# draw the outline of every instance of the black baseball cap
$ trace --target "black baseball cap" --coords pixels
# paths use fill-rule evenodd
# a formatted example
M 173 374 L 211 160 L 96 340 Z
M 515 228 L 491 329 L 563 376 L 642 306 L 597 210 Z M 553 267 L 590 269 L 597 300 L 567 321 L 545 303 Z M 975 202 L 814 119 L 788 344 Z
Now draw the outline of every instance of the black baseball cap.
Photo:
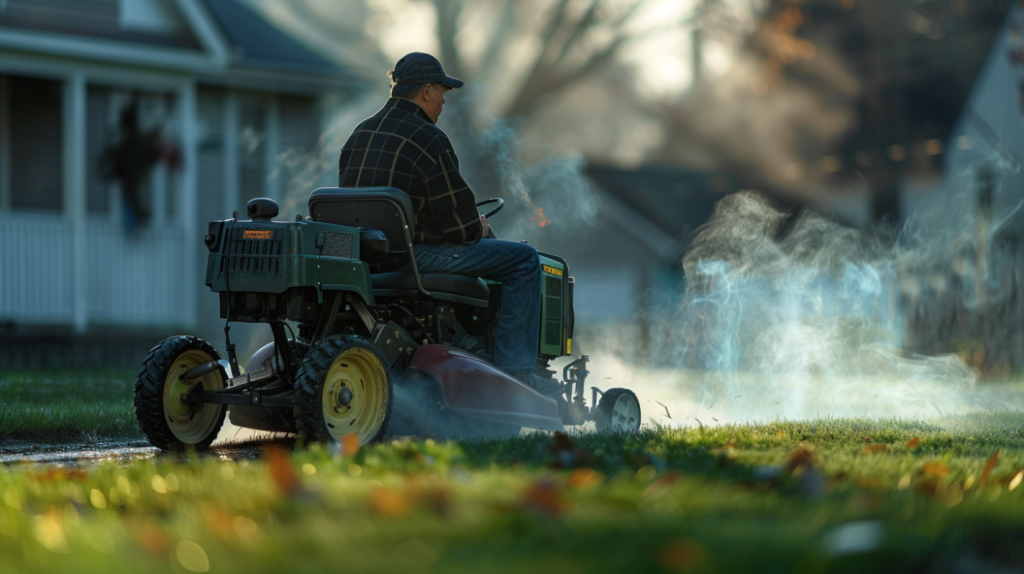
M 407 84 L 416 85 L 440 83 L 450 88 L 461 88 L 464 84 L 463 80 L 451 77 L 445 73 L 439 60 L 430 54 L 419 52 L 412 52 L 399 59 L 394 68 L 389 74 L 395 84 Z

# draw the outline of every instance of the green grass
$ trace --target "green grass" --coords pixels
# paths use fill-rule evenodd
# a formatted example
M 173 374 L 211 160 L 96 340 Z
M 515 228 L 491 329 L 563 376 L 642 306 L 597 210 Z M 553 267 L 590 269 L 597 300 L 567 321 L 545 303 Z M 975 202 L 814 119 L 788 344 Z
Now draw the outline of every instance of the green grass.
M 537 434 L 499 442 L 444 443 L 405 441 L 375 445 L 347 458 L 320 448 L 275 454 L 256 461 L 222 461 L 217 456 L 167 455 L 125 466 L 112 463 L 71 471 L 27 465 L 7 468 L 0 477 L 0 572 L 243 572 L 608 572 L 895 572 L 996 571 L 1024 564 L 1024 474 L 1024 415 L 989 413 L 936 422 L 837 420 L 684 429 L 651 429 L 633 436 L 583 435 L 568 437 Z M 981 485 L 986 464 L 997 450 L 1001 456 Z
M 133 386 L 136 373 L 131 371 L 108 370 L 87 372 L 67 371 L 0 373 L 0 441 L 56 441 L 89 438 L 141 438 L 133 412 Z

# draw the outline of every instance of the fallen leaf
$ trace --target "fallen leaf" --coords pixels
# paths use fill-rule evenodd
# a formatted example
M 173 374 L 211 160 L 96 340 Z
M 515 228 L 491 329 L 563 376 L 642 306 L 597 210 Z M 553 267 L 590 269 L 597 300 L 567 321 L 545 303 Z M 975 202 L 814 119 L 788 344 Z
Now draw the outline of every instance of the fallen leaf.
M 713 420 L 717 422 L 718 422 L 718 419 L 714 417 L 711 417 L 712 419 Z
M 161 528 L 152 522 L 140 520 L 133 520 L 129 526 L 129 530 L 134 536 L 141 546 L 150 553 L 158 557 L 165 557 L 169 551 L 170 545 L 167 536 Z
M 905 449 L 914 449 L 918 447 L 920 443 L 920 439 L 917 437 L 912 437 L 905 445 Z
M 222 507 L 210 502 L 203 502 L 200 507 L 201 514 L 206 522 L 206 527 L 209 532 L 223 539 L 230 540 L 234 540 L 237 536 L 237 532 L 234 527 L 233 520 L 234 516 L 228 512 Z
M 522 498 L 521 502 L 524 507 L 530 510 L 551 516 L 557 516 L 565 512 L 566 506 L 562 498 L 560 488 L 549 480 L 543 479 L 531 483 L 524 492 Z
M 51 482 L 61 480 L 67 480 L 84 481 L 88 476 L 86 472 L 77 470 L 71 470 L 60 468 L 55 468 L 32 476 L 36 481 L 43 482 Z
M 553 468 L 568 468 L 584 467 L 592 465 L 596 459 L 592 452 L 577 445 L 567 433 L 559 432 L 555 432 L 549 451 L 554 457 L 554 461 L 549 465 Z
M 658 558 L 659 563 L 665 568 L 675 570 L 686 570 L 699 567 L 707 560 L 707 552 L 699 542 L 691 539 L 681 539 L 667 544 L 660 552 Z
M 447 489 L 442 487 L 436 487 L 423 490 L 420 500 L 424 503 L 437 514 L 441 516 L 450 516 L 452 509 L 451 499 Z
M 723 445 L 723 448 L 730 449 L 735 449 L 736 447 L 737 446 L 735 442 L 728 442 Z
M 804 448 L 799 448 L 791 452 L 783 466 L 783 468 L 789 472 L 793 472 L 796 469 L 804 465 L 813 466 L 815 462 L 815 456 L 813 452 Z
M 360 446 L 359 436 L 353 432 L 345 435 L 340 439 L 343 457 L 350 457 L 354 456 L 358 453 Z
M 584 488 L 599 484 L 601 480 L 600 476 L 596 472 L 589 468 L 580 468 L 573 471 L 568 480 L 567 484 L 572 487 L 577 488 Z
M 945 464 L 933 461 L 925 464 L 920 469 L 922 473 L 939 478 L 945 477 L 949 473 L 949 469 Z
M 988 461 L 978 481 L 978 487 L 980 488 L 986 484 L 1000 457 L 1000 452 L 998 449 Z
M 863 453 L 869 455 L 875 454 L 879 452 L 883 452 L 887 449 L 887 445 L 883 444 L 874 444 L 864 447 Z
M 667 488 L 672 486 L 678 482 L 682 476 L 677 472 L 673 472 L 660 478 L 652 483 L 645 491 L 645 492 L 652 489 Z
M 922 493 L 930 496 L 934 496 L 940 493 L 939 484 L 939 480 L 933 477 L 929 477 L 913 483 L 914 489 Z
M 273 482 L 281 493 L 287 496 L 293 496 L 299 493 L 303 489 L 299 475 L 291 463 L 289 456 L 286 454 L 282 448 L 276 445 L 268 445 L 264 451 L 264 457 L 268 470 Z
M 863 441 L 869 442 L 873 439 L 870 438 L 872 437 L 864 436 L 862 438 Z
M 409 509 L 410 504 L 408 498 L 401 493 L 395 491 L 383 486 L 379 486 L 372 488 L 368 495 L 367 502 L 369 510 L 376 514 L 386 516 L 394 516 L 405 514 Z

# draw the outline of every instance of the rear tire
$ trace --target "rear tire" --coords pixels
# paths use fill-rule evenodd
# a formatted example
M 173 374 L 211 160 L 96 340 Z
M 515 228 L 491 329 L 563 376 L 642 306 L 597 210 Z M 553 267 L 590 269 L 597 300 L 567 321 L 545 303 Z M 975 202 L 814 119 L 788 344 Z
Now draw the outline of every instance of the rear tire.
M 641 421 L 641 412 L 639 402 L 634 393 L 627 389 L 615 388 L 604 392 L 595 410 L 594 418 L 597 430 L 601 432 L 629 433 L 638 431 Z
M 297 392 L 295 413 L 297 428 L 306 441 L 324 443 L 338 440 L 350 433 L 357 434 L 361 446 L 378 441 L 387 433 L 393 406 L 393 380 L 386 360 L 379 350 L 363 338 L 351 335 L 330 337 L 310 350 L 301 363 L 296 379 Z
M 176 449 L 191 446 L 198 450 L 206 450 L 216 438 L 225 418 L 226 409 L 224 404 L 196 404 L 183 400 L 198 389 L 209 391 L 223 388 L 225 383 L 218 369 L 191 383 L 181 381 L 180 377 L 191 368 L 222 358 L 212 346 L 198 337 L 180 335 L 164 340 L 150 351 L 136 380 L 134 401 L 139 428 L 151 444 L 163 450 Z

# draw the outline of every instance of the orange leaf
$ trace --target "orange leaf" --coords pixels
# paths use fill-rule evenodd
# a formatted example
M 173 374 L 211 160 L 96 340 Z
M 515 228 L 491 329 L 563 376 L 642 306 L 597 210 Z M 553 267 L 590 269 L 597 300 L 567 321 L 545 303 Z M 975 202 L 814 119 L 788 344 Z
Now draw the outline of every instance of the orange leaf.
M 783 466 L 787 471 L 791 472 L 798 467 L 805 465 L 813 465 L 815 461 L 815 456 L 813 452 L 804 448 L 799 448 L 791 452 Z
M 370 491 L 368 497 L 368 506 L 371 511 L 377 514 L 387 516 L 395 516 L 404 514 L 409 510 L 410 502 L 405 495 L 382 486 L 377 486 Z
M 913 437 L 906 443 L 905 448 L 908 449 L 914 449 L 918 447 L 920 443 L 920 441 L 918 437 Z
M 880 452 L 884 452 L 888 447 L 884 444 L 874 444 L 867 446 L 863 449 L 863 453 L 869 455 L 874 454 Z
M 682 539 L 668 544 L 661 550 L 659 558 L 660 564 L 668 569 L 675 570 L 686 570 L 701 566 L 707 557 L 707 552 L 698 542 L 691 539 Z
M 1000 452 L 998 449 L 993 456 L 988 461 L 979 479 L 978 484 L 979 487 L 984 486 L 999 460 Z
M 600 476 L 590 468 L 578 468 L 572 472 L 568 480 L 568 485 L 575 488 L 583 488 L 599 484 L 601 480 Z
M 864 441 L 869 442 L 872 440 L 871 437 L 867 436 L 863 436 L 862 439 Z
M 944 478 L 949 472 L 949 468 L 945 465 L 941 463 L 932 461 L 927 463 L 921 467 L 921 472 L 938 478 Z
M 270 476 L 280 492 L 287 496 L 293 496 L 302 490 L 301 480 L 295 469 L 292 465 L 289 456 L 278 446 L 274 445 L 270 445 L 265 448 L 264 456 Z
M 167 537 L 163 530 L 156 524 L 152 522 L 135 519 L 130 521 L 129 530 L 144 549 L 155 556 L 161 557 L 166 556 L 170 549 L 170 545 Z
M 523 494 L 522 501 L 522 505 L 528 509 L 551 516 L 556 516 L 562 514 L 565 510 L 565 504 L 562 499 L 561 492 L 557 485 L 548 480 L 538 480 L 530 485 Z
M 38 474 L 34 476 L 35 480 L 42 482 L 51 482 L 61 480 L 67 480 L 84 481 L 87 477 L 87 473 L 83 471 L 73 470 L 69 470 L 61 468 L 54 468 Z
M 360 442 L 357 434 L 353 432 L 345 435 L 340 439 L 342 450 L 342 455 L 345 457 L 352 457 L 358 453 L 360 446 Z

